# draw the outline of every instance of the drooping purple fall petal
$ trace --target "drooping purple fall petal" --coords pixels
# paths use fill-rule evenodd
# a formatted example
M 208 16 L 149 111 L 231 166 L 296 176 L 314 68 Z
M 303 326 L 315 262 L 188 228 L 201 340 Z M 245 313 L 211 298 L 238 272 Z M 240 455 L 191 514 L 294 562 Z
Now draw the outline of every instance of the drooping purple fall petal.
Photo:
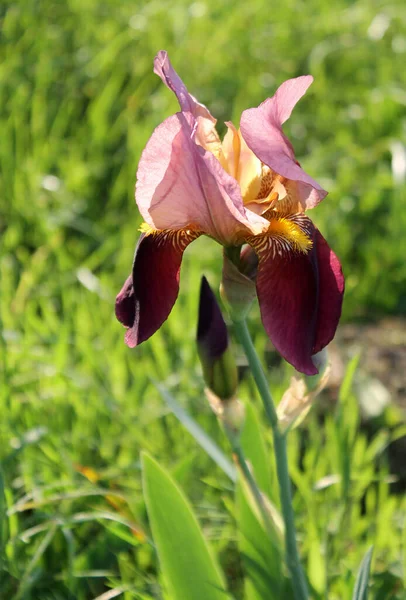
M 157 331 L 168 317 L 177 298 L 179 290 L 180 269 L 183 253 L 189 243 L 199 236 L 198 232 L 175 231 L 165 231 L 141 236 L 137 246 L 134 259 L 132 275 L 126 281 L 116 300 L 116 316 L 128 329 L 126 333 L 125 340 L 129 347 L 134 347 L 146 340 Z
M 236 180 L 227 173 L 213 155 L 195 143 L 192 138 L 193 134 L 187 119 L 181 112 L 167 119 L 155 129 L 141 156 L 137 175 L 136 198 L 139 209 L 145 221 L 155 229 L 178 229 L 194 225 L 220 242 L 226 244 L 233 243 L 241 231 L 256 233 L 267 228 L 267 221 L 261 217 L 247 212 L 243 205 L 240 188 Z
M 272 257 L 260 258 L 256 285 L 262 320 L 264 327 L 274 346 L 281 355 L 299 371 L 312 376 L 318 372 L 311 359 L 316 320 L 317 284 L 313 268 L 307 256 L 300 253 L 294 254 L 289 253 L 284 256 L 277 254 Z
M 343 292 L 343 278 L 338 260 L 328 247 L 325 241 L 308 219 L 307 222 L 312 231 L 313 247 L 306 253 L 286 249 L 275 240 L 269 239 L 267 244 L 262 244 L 258 253 L 259 263 L 256 284 L 262 320 L 265 329 L 275 347 L 281 355 L 299 371 L 309 375 L 314 375 L 318 372 L 312 360 L 312 355 L 318 352 L 333 338 L 341 312 Z
M 298 193 L 304 209 L 313 207 L 325 197 L 327 193 L 315 180 L 305 173 L 296 161 L 292 145 L 283 132 L 282 125 L 290 116 L 295 105 L 305 93 L 314 79 L 310 76 L 302 76 L 284 82 L 272 97 L 266 100 L 256 108 L 245 110 L 242 114 L 240 127 L 243 136 L 248 146 L 260 160 L 278 174 L 288 179 L 299 182 Z
M 315 229 L 314 246 L 317 259 L 319 290 L 318 288 L 318 308 L 316 334 L 312 351 L 313 353 L 317 353 L 330 343 L 334 336 L 341 314 L 344 291 L 345 286 L 344 277 L 339 259 L 331 249 L 318 229 Z
M 116 298 L 115 309 L 116 318 L 126 327 L 132 327 L 135 319 L 135 306 L 133 282 L 132 275 L 130 275 L 125 282 L 122 288 Z

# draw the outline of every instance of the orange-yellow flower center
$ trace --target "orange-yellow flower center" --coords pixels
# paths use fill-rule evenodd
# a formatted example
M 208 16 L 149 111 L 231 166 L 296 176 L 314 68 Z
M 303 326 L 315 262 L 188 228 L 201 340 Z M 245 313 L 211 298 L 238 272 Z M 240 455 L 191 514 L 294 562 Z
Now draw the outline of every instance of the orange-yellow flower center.
M 242 136 L 240 131 L 236 129 L 232 123 L 227 123 L 228 130 L 222 143 L 213 123 L 207 119 L 201 118 L 199 124 L 197 132 L 196 141 L 207 150 L 214 154 L 226 171 L 239 182 L 244 205 L 255 213 L 262 215 L 273 209 L 284 214 L 293 214 L 303 211 L 297 199 L 295 184 L 275 172 L 269 167 L 263 164 L 249 148 Z

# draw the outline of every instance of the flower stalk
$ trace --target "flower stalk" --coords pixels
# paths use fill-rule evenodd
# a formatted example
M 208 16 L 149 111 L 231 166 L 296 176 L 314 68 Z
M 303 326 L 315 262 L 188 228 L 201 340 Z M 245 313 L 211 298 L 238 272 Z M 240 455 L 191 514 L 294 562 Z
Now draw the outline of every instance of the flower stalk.
M 259 393 L 263 402 L 266 414 L 272 429 L 274 441 L 274 449 L 279 487 L 281 507 L 285 525 L 285 545 L 286 561 L 291 577 L 295 600 L 308 600 L 309 596 L 305 576 L 301 565 L 297 546 L 292 499 L 291 484 L 288 469 L 286 435 L 279 430 L 278 419 L 274 403 L 269 389 L 267 380 L 254 346 L 245 320 L 234 320 L 233 323 L 235 331 L 244 350 Z

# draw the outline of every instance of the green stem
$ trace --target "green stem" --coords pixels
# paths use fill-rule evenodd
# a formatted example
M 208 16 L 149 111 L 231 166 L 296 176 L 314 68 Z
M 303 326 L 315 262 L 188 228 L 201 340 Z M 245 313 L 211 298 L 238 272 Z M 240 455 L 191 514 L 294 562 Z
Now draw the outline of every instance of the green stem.
M 253 376 L 264 405 L 265 410 L 273 430 L 277 429 L 278 425 L 278 419 L 274 403 L 269 390 L 268 382 L 261 365 L 254 346 L 245 320 L 243 321 L 233 321 L 234 327 L 247 358 Z
M 281 506 L 285 525 L 285 548 L 287 565 L 291 576 L 294 593 L 296 600 L 308 600 L 309 596 L 305 576 L 301 566 L 297 545 L 292 500 L 291 484 L 288 469 L 286 438 L 279 429 L 276 409 L 270 393 L 267 380 L 254 346 L 245 320 L 243 321 L 233 321 L 235 330 L 246 355 L 253 376 L 264 405 L 265 410 L 273 431 L 275 457 L 279 486 Z

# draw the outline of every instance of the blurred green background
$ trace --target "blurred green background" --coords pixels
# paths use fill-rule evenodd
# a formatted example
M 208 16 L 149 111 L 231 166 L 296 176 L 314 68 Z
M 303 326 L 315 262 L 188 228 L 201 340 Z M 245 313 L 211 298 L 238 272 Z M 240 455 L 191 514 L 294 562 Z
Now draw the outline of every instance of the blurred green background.
M 0 310 L 0 452 L 2 480 L 0 510 L 9 511 L 1 530 L 3 571 L 0 577 L 8 598 L 94 598 L 111 586 L 129 583 L 124 598 L 160 598 L 152 546 L 120 524 L 97 516 L 101 509 L 127 515 L 142 530 L 146 525 L 139 473 L 139 452 L 142 447 L 176 470 L 210 536 L 225 546 L 233 539 L 232 518 L 222 503 L 231 490 L 165 406 L 150 378 L 162 381 L 226 449 L 222 436 L 205 403 L 194 343 L 199 281 L 203 271 L 217 288 L 221 269 L 221 249 L 205 237 L 191 246 L 184 259 L 180 298 L 166 325 L 147 343 L 133 352 L 124 346 L 122 329 L 113 316 L 114 297 L 129 273 L 140 220 L 133 197 L 137 160 L 154 127 L 178 109 L 176 100 L 151 71 L 155 52 L 165 48 L 189 89 L 218 119 L 238 122 L 241 111 L 262 102 L 283 80 L 310 72 L 316 80 L 285 127 L 303 167 L 330 192 L 326 200 L 310 214 L 341 259 L 347 282 L 343 320 L 369 322 L 385 316 L 404 315 L 406 308 L 406 185 L 406 10 L 403 1 L 287 0 L 283 3 L 208 0 L 204 2 L 101 0 L 4 0 L 0 7 Z M 399 539 L 381 542 L 385 568 L 396 559 Z M 112 504 L 98 488 L 125 491 L 123 507 Z M 260 348 L 265 349 L 266 341 L 254 309 L 251 322 Z M 284 386 L 290 372 L 288 368 L 274 373 L 276 388 Z M 354 561 L 345 567 L 351 574 L 361 555 L 354 550 Z M 348 554 L 348 539 L 342 538 L 339 549 Z

